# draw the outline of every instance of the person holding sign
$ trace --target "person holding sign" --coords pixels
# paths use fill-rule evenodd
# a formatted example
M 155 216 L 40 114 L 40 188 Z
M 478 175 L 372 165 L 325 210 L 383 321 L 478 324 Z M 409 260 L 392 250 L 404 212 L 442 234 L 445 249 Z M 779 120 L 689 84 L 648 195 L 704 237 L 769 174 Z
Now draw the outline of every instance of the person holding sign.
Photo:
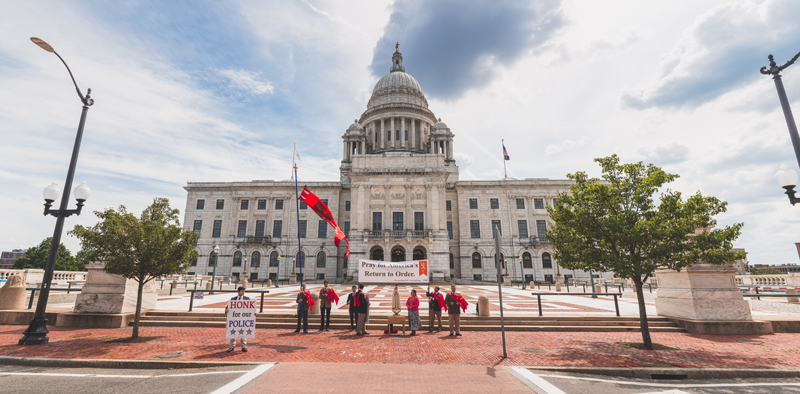
M 237 296 L 231 298 L 232 301 L 238 301 L 251 300 L 245 296 L 245 288 L 240 286 L 237 290 L 238 294 Z M 240 337 L 240 342 L 242 352 L 247 352 L 247 339 L 244 337 Z M 235 347 L 236 339 L 235 337 L 230 339 L 230 346 L 227 352 L 233 352 Z M 231 326 L 232 320 L 229 315 L 227 326 Z M 225 309 L 225 314 L 228 315 L 229 309 L 227 305 Z M 255 312 L 251 312 L 254 320 L 256 314 Z M 253 321 L 253 330 L 255 329 L 255 325 Z
M 462 336 L 460 332 L 460 316 L 462 309 L 465 313 L 468 304 L 461 294 L 456 292 L 456 285 L 451 285 L 451 293 L 449 293 L 445 299 L 445 303 L 447 306 L 449 321 L 450 336 L 456 335 L 457 336 Z
M 332 288 L 328 287 L 329 282 L 326 278 L 323 283 L 324 287 L 320 291 L 319 298 L 320 302 L 321 322 L 320 332 L 324 330 L 329 331 L 331 308 L 332 310 L 332 305 L 338 304 L 339 297 Z M 327 315 L 327 321 L 326 318 L 326 313 Z
M 297 329 L 293 332 L 299 333 L 302 324 L 303 332 L 306 333 L 308 332 L 307 328 L 307 316 L 309 312 L 312 306 L 313 308 L 314 302 L 309 291 L 305 291 L 306 287 L 304 283 L 300 288 L 300 291 L 297 296 L 296 301 L 298 305 L 297 308 L 297 312 L 298 316 L 297 321 Z
M 411 289 L 411 297 L 408 298 L 407 303 L 408 311 L 409 327 L 411 331 L 411 336 L 415 336 L 417 330 L 421 329 L 421 322 L 419 314 L 419 308 L 420 302 L 415 289 Z

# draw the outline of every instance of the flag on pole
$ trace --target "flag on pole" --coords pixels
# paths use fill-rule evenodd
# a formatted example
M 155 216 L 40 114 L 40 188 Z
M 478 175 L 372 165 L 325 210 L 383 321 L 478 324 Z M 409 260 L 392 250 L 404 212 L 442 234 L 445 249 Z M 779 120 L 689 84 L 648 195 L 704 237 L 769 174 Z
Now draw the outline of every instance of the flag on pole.
M 336 223 L 329 209 L 324 202 L 323 202 L 315 195 L 304 186 L 304 189 L 301 193 L 299 198 L 306 203 L 309 207 L 334 228 L 335 232 L 335 245 L 338 247 L 342 239 L 347 243 L 347 249 L 344 258 L 346 258 L 349 254 L 349 242 L 343 232 Z
M 503 152 L 504 160 L 508 161 L 510 158 L 507 152 L 506 148 L 503 142 Z
M 298 161 L 301 161 L 301 158 L 297 149 L 296 148 L 296 142 L 294 148 L 294 153 Z

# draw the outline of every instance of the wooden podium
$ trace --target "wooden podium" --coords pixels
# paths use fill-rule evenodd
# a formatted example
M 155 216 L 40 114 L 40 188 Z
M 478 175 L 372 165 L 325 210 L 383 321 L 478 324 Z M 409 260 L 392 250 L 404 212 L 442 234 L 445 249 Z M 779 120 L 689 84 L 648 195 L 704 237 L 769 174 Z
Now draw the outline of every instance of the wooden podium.
M 402 322 L 402 331 L 404 336 L 405 334 L 406 317 L 403 315 L 391 315 L 389 316 L 388 317 L 387 327 L 387 331 L 391 336 L 391 332 L 390 325 L 393 324 L 401 324 Z

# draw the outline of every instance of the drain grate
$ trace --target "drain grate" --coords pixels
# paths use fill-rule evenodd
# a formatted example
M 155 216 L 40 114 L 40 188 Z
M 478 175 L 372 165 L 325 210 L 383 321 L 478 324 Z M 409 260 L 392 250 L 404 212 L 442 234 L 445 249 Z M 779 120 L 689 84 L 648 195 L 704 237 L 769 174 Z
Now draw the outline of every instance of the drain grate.
M 651 374 L 651 379 L 658 380 L 676 380 L 687 379 L 688 375 L 686 374 Z

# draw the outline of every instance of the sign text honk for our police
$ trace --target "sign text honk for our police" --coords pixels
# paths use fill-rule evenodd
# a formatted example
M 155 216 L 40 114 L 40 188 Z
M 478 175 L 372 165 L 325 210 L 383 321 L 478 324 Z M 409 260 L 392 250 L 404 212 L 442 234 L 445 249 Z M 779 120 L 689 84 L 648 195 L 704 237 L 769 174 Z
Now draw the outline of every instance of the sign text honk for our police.
M 228 300 L 228 310 L 226 326 L 226 339 L 249 339 L 255 337 L 256 319 L 256 300 Z

